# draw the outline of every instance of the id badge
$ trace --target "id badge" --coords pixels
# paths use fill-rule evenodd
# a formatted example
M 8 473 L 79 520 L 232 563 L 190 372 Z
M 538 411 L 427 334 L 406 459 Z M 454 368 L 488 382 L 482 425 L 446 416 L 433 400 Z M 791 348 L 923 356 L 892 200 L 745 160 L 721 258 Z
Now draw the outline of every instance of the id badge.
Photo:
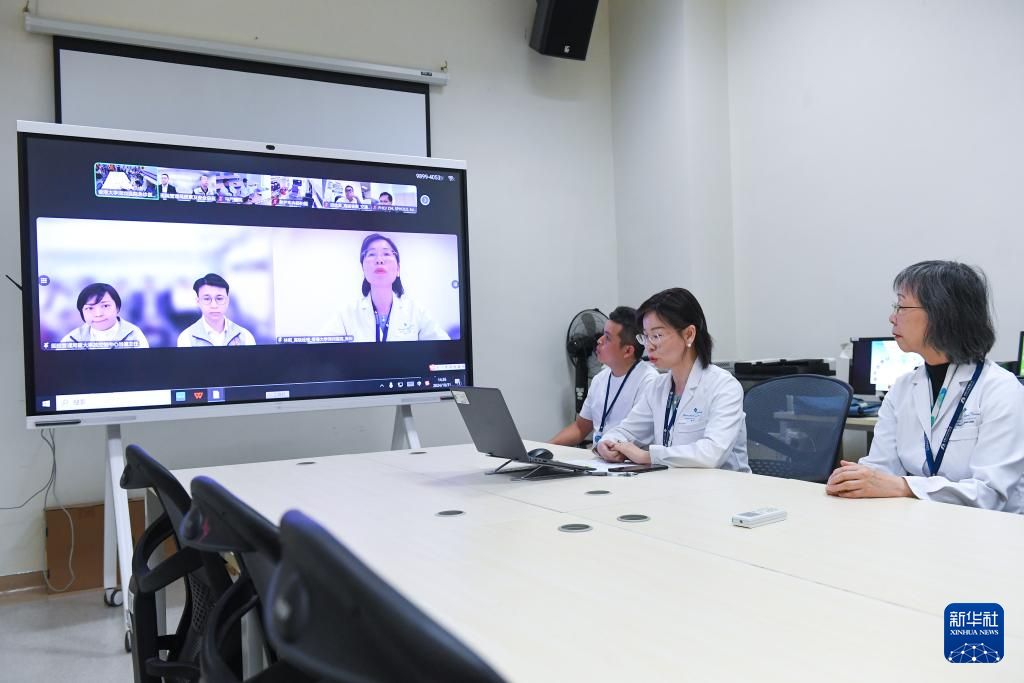
M 595 447 L 596 447 L 602 437 L 602 434 L 598 432 L 595 432 L 593 436 L 592 442 Z

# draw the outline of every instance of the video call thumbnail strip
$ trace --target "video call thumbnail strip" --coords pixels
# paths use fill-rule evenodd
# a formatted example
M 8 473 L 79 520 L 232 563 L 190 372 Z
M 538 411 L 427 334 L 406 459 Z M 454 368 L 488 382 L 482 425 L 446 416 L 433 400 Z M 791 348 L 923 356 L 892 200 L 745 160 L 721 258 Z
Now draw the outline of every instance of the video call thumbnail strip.
M 132 164 L 97 162 L 94 166 L 95 196 L 112 198 L 240 204 L 337 210 L 382 211 L 412 214 L 417 212 L 417 186 L 411 185 L 340 179 L 326 179 L 193 169 L 170 168 Z

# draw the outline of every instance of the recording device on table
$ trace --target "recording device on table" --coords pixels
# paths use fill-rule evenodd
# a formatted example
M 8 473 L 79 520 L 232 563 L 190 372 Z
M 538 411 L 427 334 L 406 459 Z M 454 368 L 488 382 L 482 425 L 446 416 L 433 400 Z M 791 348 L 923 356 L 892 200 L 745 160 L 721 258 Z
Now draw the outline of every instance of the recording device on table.
M 520 480 L 533 480 L 580 475 L 596 468 L 557 461 L 549 450 L 542 448 L 527 451 L 500 391 L 496 388 L 464 387 L 451 392 L 477 450 L 488 456 L 505 459 L 506 462 L 487 474 L 513 473 L 522 475 L 513 478 Z M 514 469 L 504 469 L 514 461 L 528 466 Z
M 765 507 L 737 514 L 732 517 L 732 525 L 748 528 L 753 528 L 784 520 L 787 515 L 786 511 L 780 508 L 770 507 Z

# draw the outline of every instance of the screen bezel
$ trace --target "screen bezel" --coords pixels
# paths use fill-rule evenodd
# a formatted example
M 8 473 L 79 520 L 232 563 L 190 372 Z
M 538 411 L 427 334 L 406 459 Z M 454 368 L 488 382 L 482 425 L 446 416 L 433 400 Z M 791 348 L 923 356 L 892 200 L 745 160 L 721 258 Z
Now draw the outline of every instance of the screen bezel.
M 26 425 L 28 429 L 84 425 L 103 425 L 185 419 L 197 419 L 245 415 L 431 403 L 450 399 L 450 390 L 446 388 L 412 393 L 367 394 L 322 398 L 294 398 L 193 406 L 155 407 L 42 414 L 37 412 L 33 368 L 35 351 L 30 323 L 33 319 L 32 290 L 27 288 L 32 272 L 32 256 L 29 252 L 30 215 L 28 206 L 27 169 L 27 138 L 34 137 L 57 139 L 78 139 L 183 148 L 203 152 L 238 152 L 273 158 L 301 158 L 458 171 L 461 179 L 462 247 L 460 251 L 461 287 L 465 291 L 462 318 L 466 356 L 466 384 L 473 385 L 471 303 L 469 266 L 467 178 L 465 161 L 279 144 L 272 142 L 246 141 L 24 121 L 17 121 L 17 132 L 22 273 L 22 298 L 26 412 Z

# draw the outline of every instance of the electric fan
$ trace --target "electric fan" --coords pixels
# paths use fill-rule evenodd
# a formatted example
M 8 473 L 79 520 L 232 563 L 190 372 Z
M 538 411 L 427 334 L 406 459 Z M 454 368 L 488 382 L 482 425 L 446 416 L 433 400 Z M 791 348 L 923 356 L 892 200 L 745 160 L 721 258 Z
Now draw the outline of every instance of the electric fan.
M 570 361 L 574 367 L 575 405 L 576 414 L 580 411 L 586 398 L 591 379 L 602 369 L 595 355 L 596 345 L 604 330 L 608 317 L 597 308 L 582 310 L 574 316 L 567 331 L 566 348 Z

